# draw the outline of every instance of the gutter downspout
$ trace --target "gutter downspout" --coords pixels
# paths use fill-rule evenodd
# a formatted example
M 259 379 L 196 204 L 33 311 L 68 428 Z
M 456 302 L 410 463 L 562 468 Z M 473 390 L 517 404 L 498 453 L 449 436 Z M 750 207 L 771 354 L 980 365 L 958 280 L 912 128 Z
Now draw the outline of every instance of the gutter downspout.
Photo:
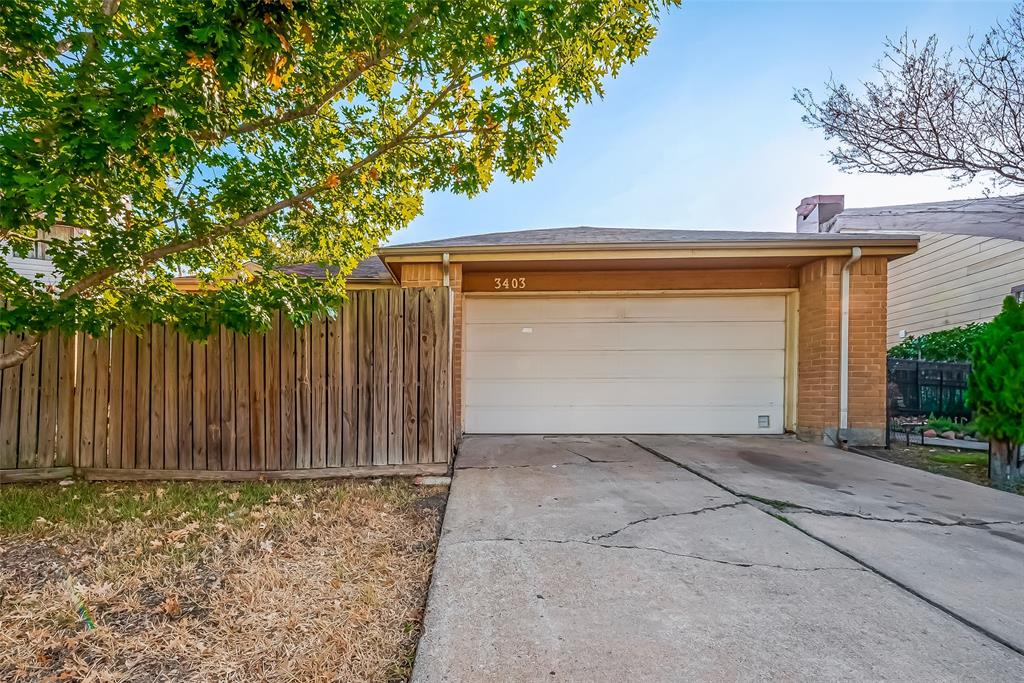
M 849 325 L 850 303 L 850 274 L 852 266 L 862 258 L 862 249 L 856 246 L 851 248 L 851 256 L 844 264 L 841 271 L 841 296 L 839 394 L 839 423 L 835 439 L 835 445 L 845 450 L 847 441 L 844 437 L 844 433 L 848 430 L 849 374 Z

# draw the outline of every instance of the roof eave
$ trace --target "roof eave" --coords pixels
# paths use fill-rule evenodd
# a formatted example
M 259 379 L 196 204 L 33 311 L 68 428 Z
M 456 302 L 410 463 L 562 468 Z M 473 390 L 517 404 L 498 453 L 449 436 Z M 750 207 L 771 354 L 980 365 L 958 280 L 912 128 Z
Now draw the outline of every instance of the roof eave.
M 765 248 L 794 249 L 848 248 L 856 246 L 907 248 L 916 248 L 920 239 L 915 235 L 866 239 L 855 237 L 847 239 L 749 240 L 727 240 L 690 242 L 670 241 L 634 243 L 602 243 L 491 245 L 418 245 L 381 247 L 378 252 L 387 267 L 391 270 L 387 257 L 448 254 L 464 254 L 554 252 L 618 251 L 626 252 L 719 249 L 729 249 L 744 250 Z

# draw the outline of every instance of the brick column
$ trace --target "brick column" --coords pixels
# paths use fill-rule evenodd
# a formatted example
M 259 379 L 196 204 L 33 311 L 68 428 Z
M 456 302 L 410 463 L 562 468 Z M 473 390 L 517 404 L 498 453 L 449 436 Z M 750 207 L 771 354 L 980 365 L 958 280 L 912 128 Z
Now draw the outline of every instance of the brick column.
M 840 295 L 840 275 L 845 257 L 828 257 L 803 266 L 800 273 L 800 286 L 797 432 L 801 439 L 815 442 L 830 441 L 839 423 L 839 374 L 841 302 Z M 879 444 L 884 442 L 886 380 L 886 309 L 887 263 L 885 257 L 863 257 L 851 270 L 850 305 L 849 398 L 849 429 L 847 434 L 850 444 Z

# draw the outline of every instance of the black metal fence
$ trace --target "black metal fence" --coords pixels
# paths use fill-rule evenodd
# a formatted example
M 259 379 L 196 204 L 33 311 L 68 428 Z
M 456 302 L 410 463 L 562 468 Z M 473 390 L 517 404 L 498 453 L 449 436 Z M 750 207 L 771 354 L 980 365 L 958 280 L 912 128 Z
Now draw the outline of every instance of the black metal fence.
M 938 362 L 896 359 L 888 359 L 888 409 L 890 417 L 932 415 L 944 417 L 970 419 L 971 413 L 964 402 L 971 365 L 967 363 Z

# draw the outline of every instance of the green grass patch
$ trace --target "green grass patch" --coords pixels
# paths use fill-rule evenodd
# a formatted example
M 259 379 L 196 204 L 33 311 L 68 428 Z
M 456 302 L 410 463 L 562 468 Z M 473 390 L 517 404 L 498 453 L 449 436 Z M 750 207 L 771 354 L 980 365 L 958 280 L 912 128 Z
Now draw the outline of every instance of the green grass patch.
M 935 462 L 946 464 L 961 465 L 987 466 L 988 460 L 988 454 L 983 452 L 973 452 L 971 453 L 938 453 L 930 455 L 929 459 Z
M 97 524 L 107 524 L 142 518 L 157 523 L 178 518 L 186 512 L 194 518 L 212 520 L 227 517 L 237 512 L 270 502 L 273 497 L 300 494 L 312 484 L 305 482 L 253 482 L 231 483 L 194 482 L 130 483 L 107 483 L 76 481 L 69 486 L 61 486 L 55 483 L 13 484 L 0 487 L 0 532 L 28 531 L 39 518 L 52 523 L 84 528 Z

